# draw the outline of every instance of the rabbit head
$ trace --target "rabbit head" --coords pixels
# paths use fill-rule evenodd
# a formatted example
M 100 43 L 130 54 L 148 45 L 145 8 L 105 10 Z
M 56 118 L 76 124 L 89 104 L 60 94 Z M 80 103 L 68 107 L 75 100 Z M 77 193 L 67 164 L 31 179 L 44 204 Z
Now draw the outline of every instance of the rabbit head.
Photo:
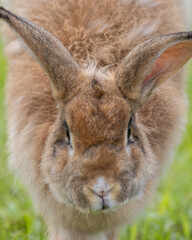
M 58 201 L 70 203 L 76 206 L 82 210 L 97 210 L 113 208 L 133 198 L 137 197 L 142 193 L 147 182 L 154 173 L 152 169 L 154 165 L 150 150 L 144 136 L 137 125 L 135 114 L 130 104 L 119 90 L 114 79 L 109 78 L 96 80 L 97 74 L 89 77 L 83 74 L 77 83 L 82 82 L 82 86 L 74 96 L 66 102 L 62 100 L 58 108 L 58 118 L 50 132 L 44 152 L 42 163 L 42 170 L 47 181 Z
M 142 43 L 133 49 L 122 61 L 116 70 L 107 74 L 95 70 L 90 74 L 78 65 L 61 42 L 45 30 L 30 22 L 0 7 L 0 16 L 14 29 L 27 45 L 49 76 L 53 95 L 58 107 L 58 115 L 56 120 L 49 132 L 42 157 L 41 170 L 45 180 L 57 200 L 62 203 L 69 204 L 83 211 L 110 210 L 141 196 L 144 192 L 147 184 L 155 175 L 155 154 L 149 143 L 137 116 L 137 111 L 149 100 L 153 90 L 175 74 L 192 56 L 192 33 L 179 33 L 166 35 L 153 38 Z

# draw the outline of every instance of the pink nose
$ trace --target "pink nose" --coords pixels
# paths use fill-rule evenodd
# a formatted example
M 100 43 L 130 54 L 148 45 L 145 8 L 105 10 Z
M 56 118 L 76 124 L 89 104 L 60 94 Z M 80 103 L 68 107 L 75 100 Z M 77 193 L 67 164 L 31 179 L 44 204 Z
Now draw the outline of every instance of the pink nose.
M 103 198 L 108 195 L 110 191 L 115 187 L 105 179 L 106 178 L 102 176 L 97 178 L 92 186 L 87 186 L 90 191 L 99 197 Z
M 109 191 L 108 189 L 107 191 L 102 189 L 101 190 L 96 192 L 95 190 L 96 195 L 100 196 L 98 197 L 103 197 L 107 195 Z
M 88 187 L 88 189 L 96 195 L 102 198 L 108 194 L 112 189 L 113 188 L 107 189 L 103 190 L 105 189 L 96 189 Z

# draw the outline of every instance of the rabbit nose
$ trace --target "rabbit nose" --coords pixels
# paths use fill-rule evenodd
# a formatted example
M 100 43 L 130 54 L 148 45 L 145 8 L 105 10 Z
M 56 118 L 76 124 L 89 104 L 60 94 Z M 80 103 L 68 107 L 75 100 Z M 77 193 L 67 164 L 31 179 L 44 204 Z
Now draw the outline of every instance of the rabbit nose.
M 92 190 L 93 193 L 99 197 L 103 198 L 105 196 L 111 191 L 109 190 L 102 190 L 104 189 L 99 190 L 95 191 L 97 190 L 89 189 Z
M 89 187 L 89 188 L 93 193 L 99 197 L 103 198 L 104 197 L 107 195 L 108 195 L 108 193 L 112 191 L 113 187 L 114 186 L 110 186 L 106 181 L 104 177 L 99 177 L 94 185 L 95 186 Z
M 110 189 L 107 189 L 103 190 L 105 189 L 97 190 L 93 189 L 89 187 L 88 187 L 90 191 L 96 195 L 97 196 L 101 198 L 104 203 L 104 199 L 109 193 L 109 191 L 110 193 L 113 188 L 112 186 Z
M 107 195 L 108 192 L 104 190 L 101 190 L 95 194 L 99 195 L 98 196 L 103 198 L 106 194 Z

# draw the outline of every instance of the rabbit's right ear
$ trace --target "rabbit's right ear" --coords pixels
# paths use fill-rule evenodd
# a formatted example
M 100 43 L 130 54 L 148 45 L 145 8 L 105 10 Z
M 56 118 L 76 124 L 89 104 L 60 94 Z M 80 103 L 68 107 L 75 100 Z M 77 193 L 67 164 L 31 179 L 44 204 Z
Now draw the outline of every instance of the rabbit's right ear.
M 50 79 L 52 90 L 53 96 L 58 99 L 65 97 L 67 92 L 69 92 L 75 86 L 77 75 L 79 71 L 79 67 L 78 66 L 70 54 L 61 42 L 55 37 L 44 29 L 29 21 L 14 14 L 0 6 L 0 18 L 7 22 L 9 25 L 19 36 L 25 43 L 31 51 L 37 60 L 47 73 Z
M 117 84 L 120 90 L 124 95 L 128 99 L 134 103 L 136 107 L 140 107 L 142 105 L 147 101 L 151 94 L 153 90 L 168 79 L 172 77 L 192 56 L 192 32 L 187 32 L 183 33 L 178 33 L 166 35 L 161 36 L 153 38 L 142 43 L 136 47 L 124 58 L 119 67 L 116 76 L 117 80 Z

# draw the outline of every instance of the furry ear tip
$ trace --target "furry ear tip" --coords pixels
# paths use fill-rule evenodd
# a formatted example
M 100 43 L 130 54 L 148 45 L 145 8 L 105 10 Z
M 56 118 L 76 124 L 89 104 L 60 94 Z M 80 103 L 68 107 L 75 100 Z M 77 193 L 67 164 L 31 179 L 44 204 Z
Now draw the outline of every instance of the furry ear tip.
M 6 12 L 6 9 L 4 7 L 0 6 L 0 12 L 3 12 L 1 11 Z
M 4 7 L 0 6 L 0 18 L 3 19 L 9 19 L 8 12 Z
M 192 31 L 188 32 L 187 31 L 186 38 L 187 39 L 192 39 Z
M 192 39 L 192 31 L 187 31 L 189 32 L 179 32 L 174 34 L 180 38 L 188 39 Z

